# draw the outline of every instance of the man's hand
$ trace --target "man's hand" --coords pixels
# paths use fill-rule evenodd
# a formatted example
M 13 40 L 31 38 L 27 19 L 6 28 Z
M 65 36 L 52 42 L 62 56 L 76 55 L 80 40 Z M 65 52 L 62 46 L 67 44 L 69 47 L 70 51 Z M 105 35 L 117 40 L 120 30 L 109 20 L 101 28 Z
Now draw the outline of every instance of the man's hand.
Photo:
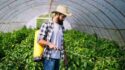
M 56 50 L 57 48 L 55 44 L 49 43 L 48 44 L 49 48 L 54 49 Z

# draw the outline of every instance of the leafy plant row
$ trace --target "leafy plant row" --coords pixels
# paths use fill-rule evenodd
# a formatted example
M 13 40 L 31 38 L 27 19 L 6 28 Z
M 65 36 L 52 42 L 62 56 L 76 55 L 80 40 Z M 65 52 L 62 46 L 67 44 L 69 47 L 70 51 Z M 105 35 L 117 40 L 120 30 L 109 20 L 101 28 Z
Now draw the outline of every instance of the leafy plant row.
M 121 70 L 125 69 L 125 51 L 120 49 L 120 47 L 113 41 L 112 41 L 105 39 L 98 38 L 96 35 L 91 35 L 81 32 L 74 30 L 69 30 L 65 32 L 64 36 L 65 38 L 64 37 L 65 42 L 64 46 L 66 49 L 67 54 L 69 59 L 69 65 L 68 63 L 69 70 Z
M 64 34 L 64 45 L 68 58 L 68 70 L 121 70 L 125 69 L 125 51 L 121 50 L 117 44 L 113 41 L 111 41 L 104 39 L 99 38 L 95 35 L 91 35 L 81 32 L 74 30 L 66 30 Z M 11 32 L 13 33 L 0 33 L 0 47 L 1 45 L 0 52 L 0 70 L 39 70 L 43 69 L 42 64 L 42 62 L 35 63 L 33 60 L 33 50 L 34 32 L 36 30 L 24 28 L 20 29 L 22 30 Z M 65 70 L 64 67 L 63 63 L 61 60 L 60 70 Z

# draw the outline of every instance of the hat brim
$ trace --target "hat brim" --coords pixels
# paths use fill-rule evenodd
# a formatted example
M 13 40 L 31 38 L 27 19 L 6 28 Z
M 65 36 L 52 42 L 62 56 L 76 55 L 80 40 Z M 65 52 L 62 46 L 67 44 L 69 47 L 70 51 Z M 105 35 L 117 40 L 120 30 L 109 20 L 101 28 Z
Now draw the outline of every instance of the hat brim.
M 67 16 L 71 16 L 73 14 L 69 13 L 64 13 L 57 11 L 53 11 L 50 13 L 59 13 L 63 14 Z

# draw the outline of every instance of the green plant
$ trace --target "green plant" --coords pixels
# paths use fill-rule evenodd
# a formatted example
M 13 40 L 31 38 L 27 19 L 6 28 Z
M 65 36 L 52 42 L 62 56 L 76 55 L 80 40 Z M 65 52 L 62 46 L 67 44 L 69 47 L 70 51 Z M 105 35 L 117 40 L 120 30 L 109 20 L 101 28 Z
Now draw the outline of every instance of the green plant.
M 68 58 L 68 70 L 121 70 L 125 69 L 125 51 L 120 49 L 118 45 L 113 41 L 111 41 L 104 39 L 98 38 L 94 35 L 90 35 L 83 32 L 81 32 L 74 30 L 66 30 L 64 34 L 64 45 Z M 2 69 L 3 70 L 39 70 L 43 69 L 42 65 L 42 61 L 37 63 L 33 61 L 33 50 L 34 34 L 35 30 L 24 28 L 20 29 L 22 30 L 11 32 L 13 33 L 4 33 L 0 32 L 0 47 L 1 45 L 0 52 L 0 70 Z M 61 61 L 60 70 L 65 70 L 64 67 L 63 61 Z

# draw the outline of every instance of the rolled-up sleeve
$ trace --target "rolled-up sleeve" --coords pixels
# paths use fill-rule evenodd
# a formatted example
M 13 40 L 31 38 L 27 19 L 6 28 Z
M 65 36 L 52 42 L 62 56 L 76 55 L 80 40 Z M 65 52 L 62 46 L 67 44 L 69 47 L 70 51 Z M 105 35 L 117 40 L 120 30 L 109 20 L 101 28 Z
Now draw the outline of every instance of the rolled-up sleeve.
M 41 39 L 46 40 L 47 34 L 47 23 L 43 23 L 38 34 L 38 38 L 37 41 L 38 43 Z

